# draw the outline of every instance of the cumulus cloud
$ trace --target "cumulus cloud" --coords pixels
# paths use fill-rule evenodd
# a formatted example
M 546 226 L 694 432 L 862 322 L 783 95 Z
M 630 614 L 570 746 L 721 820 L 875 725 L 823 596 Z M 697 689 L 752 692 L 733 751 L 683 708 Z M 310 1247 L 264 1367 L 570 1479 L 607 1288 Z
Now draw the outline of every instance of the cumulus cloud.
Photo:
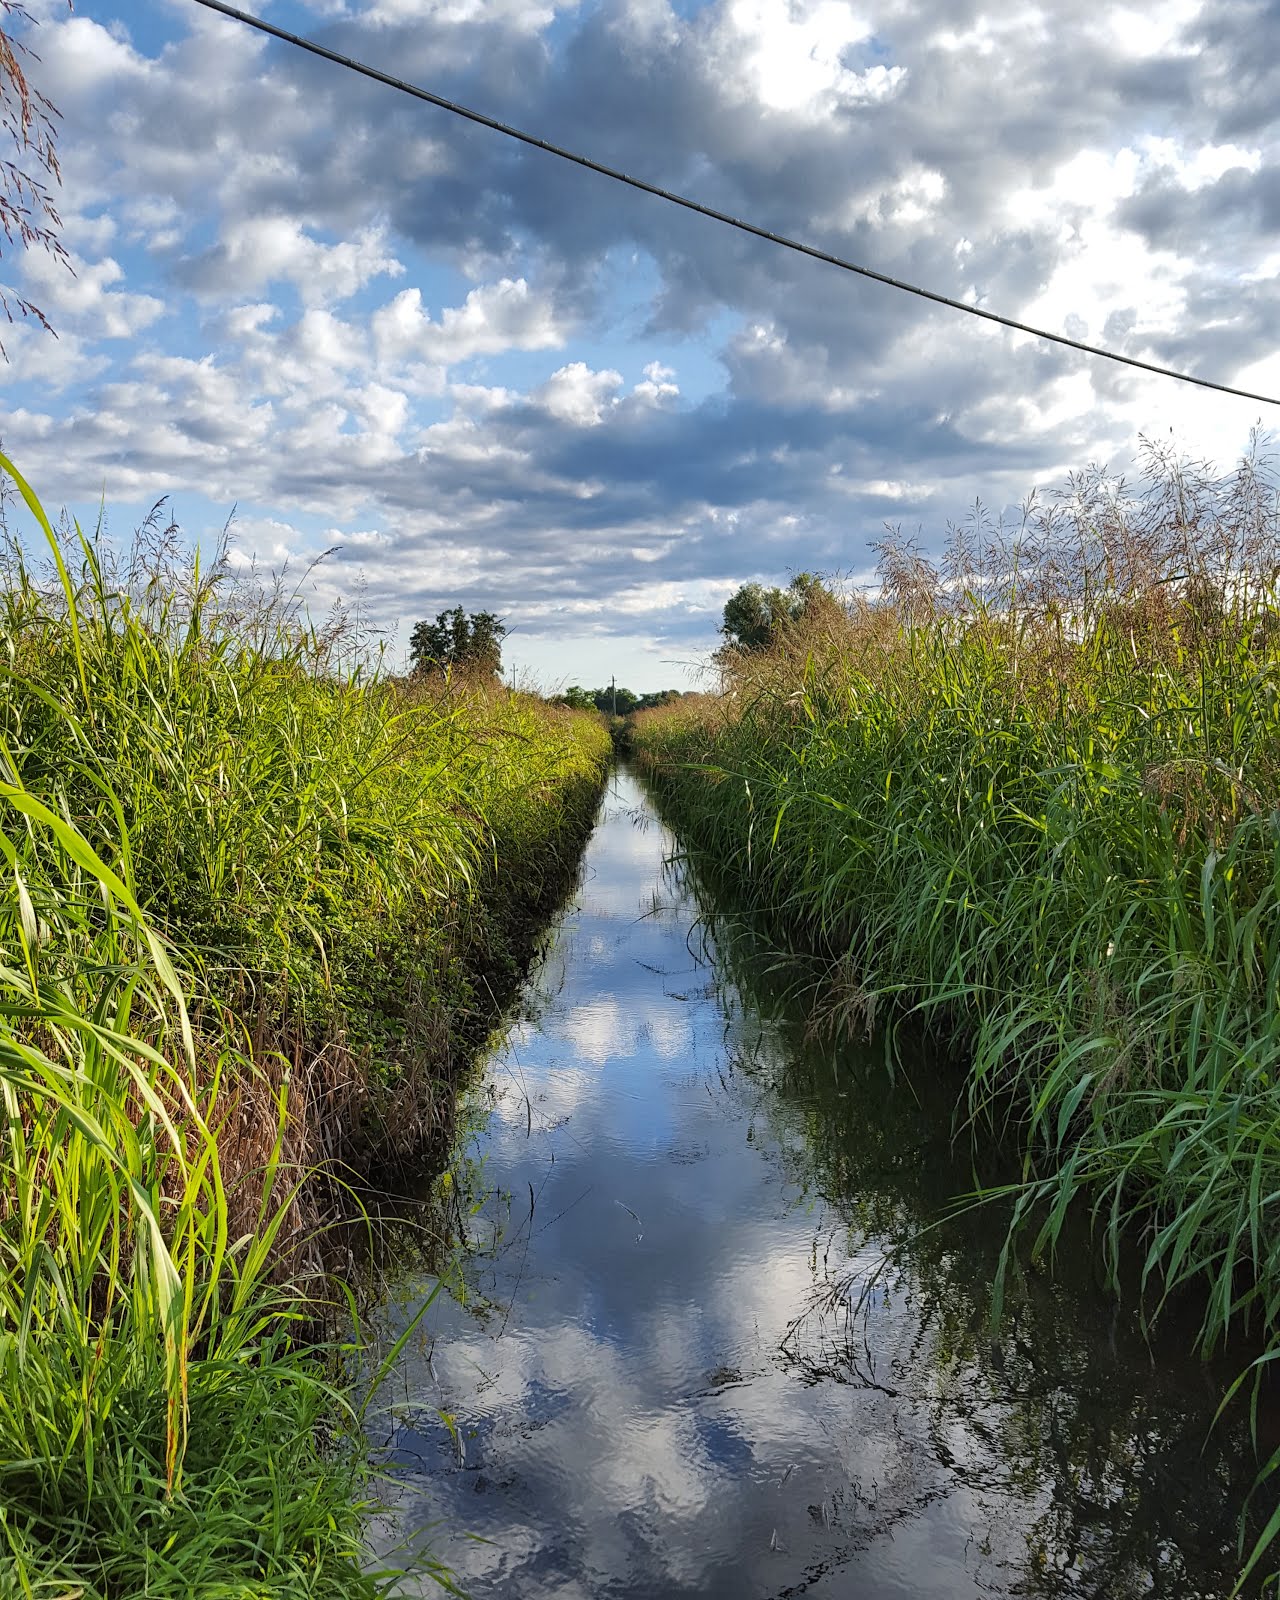
M 447 367 L 480 355 L 493 355 L 512 350 L 538 350 L 555 348 L 564 342 L 565 331 L 558 325 L 553 304 L 545 297 L 532 293 L 525 278 L 505 279 L 470 290 L 462 307 L 445 307 L 438 321 L 431 319 L 418 288 L 407 289 L 373 314 L 372 331 L 380 355 L 385 359 L 418 358 Z
M 101 339 L 128 339 L 144 331 L 165 313 L 165 301 L 153 293 L 132 293 L 118 287 L 126 277 L 119 263 L 109 255 L 90 261 L 72 250 L 65 262 L 50 253 L 35 252 L 23 261 L 24 284 L 49 317 L 62 325 Z
M 349 547 L 387 621 L 454 599 L 509 609 L 524 641 L 656 629 L 663 639 L 711 638 L 718 593 L 743 577 L 799 566 L 859 566 L 885 515 L 931 533 L 979 493 L 999 504 L 1089 459 L 1128 465 L 1139 432 L 1176 429 L 1192 449 L 1229 457 L 1259 408 L 1192 393 L 949 314 L 724 231 L 265 41 L 217 17 L 102 0 L 94 19 L 43 6 L 41 79 L 64 113 L 65 208 L 77 277 L 33 256 L 21 264 L 26 285 L 48 299 L 65 342 L 54 351 L 15 329 L 5 441 L 54 495 L 151 495 L 182 488 L 292 524 L 309 516 L 379 540 Z M 1163 0 L 1153 8 L 1030 5 L 991 14 L 974 3 L 716 0 L 689 13 L 662 0 L 603 0 L 579 9 L 539 0 L 318 0 L 295 10 L 330 44 L 613 163 L 896 275 L 1138 356 L 1265 388 L 1280 384 L 1280 158 L 1276 22 L 1264 0 Z
M 297 219 L 278 216 L 241 216 L 226 221 L 218 246 L 183 264 L 178 279 L 202 294 L 236 298 L 272 285 L 288 284 L 308 306 L 349 298 L 376 276 L 402 276 L 405 268 L 388 250 L 382 228 L 364 228 L 352 239 L 328 244 L 313 238 Z
M 535 399 L 553 419 L 580 427 L 596 427 L 603 423 L 607 414 L 616 403 L 615 393 L 623 383 L 621 374 L 613 370 L 593 371 L 586 363 L 579 361 L 558 369 L 536 393 Z

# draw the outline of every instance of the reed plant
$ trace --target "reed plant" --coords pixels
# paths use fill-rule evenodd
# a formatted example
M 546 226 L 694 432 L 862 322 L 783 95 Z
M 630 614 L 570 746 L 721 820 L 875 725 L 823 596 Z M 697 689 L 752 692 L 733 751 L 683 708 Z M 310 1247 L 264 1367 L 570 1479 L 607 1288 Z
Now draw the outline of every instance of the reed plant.
M 344 658 L 350 631 L 309 627 L 280 590 L 247 595 L 220 552 L 205 569 L 154 522 L 134 550 L 112 561 L 105 541 L 52 527 L 30 487 L 0 458 L 44 545 L 9 540 L 0 614 L 0 1097 L 0 1596 L 359 1596 L 383 1592 L 389 1580 L 364 1570 L 361 1525 L 371 1483 L 359 1421 L 345 1387 L 351 1325 L 322 1320 L 326 1259 L 320 1240 L 352 1178 L 392 1153 L 407 1157 L 446 1131 L 468 1046 L 494 1017 L 494 983 L 575 863 L 603 777 L 609 741 L 597 722 L 488 685 L 398 683 Z
M 866 1028 L 908 1011 L 937 1029 L 966 1066 L 960 1118 L 976 1136 L 999 1132 L 1020 1141 L 1024 1177 L 1013 1193 L 1015 1229 L 1030 1229 L 1035 1253 L 1051 1257 L 1070 1210 L 1087 1207 L 1112 1284 L 1121 1284 L 1121 1257 L 1137 1257 L 1144 1316 L 1190 1289 L 1203 1307 L 1200 1347 L 1280 1356 L 1280 693 L 1280 500 L 1261 439 L 1226 477 L 1152 447 L 1133 486 L 1090 471 L 1007 525 L 976 514 L 952 529 L 938 566 L 894 531 L 879 545 L 880 593 L 826 601 L 758 652 L 720 652 L 721 690 L 637 717 L 630 740 L 677 829 L 725 864 L 754 906 L 821 950 L 831 976 L 820 1025 Z M 1280 1528 L 1278 1509 L 1241 1565 L 1248 1569 Z

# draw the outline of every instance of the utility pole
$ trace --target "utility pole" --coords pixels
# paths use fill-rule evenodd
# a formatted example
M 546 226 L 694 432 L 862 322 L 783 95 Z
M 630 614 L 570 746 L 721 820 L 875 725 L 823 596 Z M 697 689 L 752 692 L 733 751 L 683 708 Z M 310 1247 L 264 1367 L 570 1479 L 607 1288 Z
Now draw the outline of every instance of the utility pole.
M 616 675 L 611 675 L 612 712 L 613 718 L 617 716 L 616 707 Z

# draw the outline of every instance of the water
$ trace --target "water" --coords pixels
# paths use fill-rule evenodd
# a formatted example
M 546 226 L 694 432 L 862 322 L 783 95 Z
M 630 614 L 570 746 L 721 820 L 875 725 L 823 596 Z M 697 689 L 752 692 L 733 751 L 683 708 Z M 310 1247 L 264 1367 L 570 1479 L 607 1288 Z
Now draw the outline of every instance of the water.
M 799 1019 L 762 1007 L 729 948 L 714 954 L 689 884 L 663 863 L 672 848 L 634 780 L 618 777 L 585 860 L 583 884 L 530 983 L 525 1014 L 487 1068 L 452 1195 L 473 1195 L 464 1302 L 438 1298 L 384 1394 L 390 1457 L 398 1468 L 395 1516 L 379 1537 L 432 1548 L 476 1600 L 625 1600 L 1047 1596 L 1221 1596 L 1231 1588 L 1236 1517 L 1253 1473 L 1239 1426 L 1208 1432 L 1223 1377 L 1179 1356 L 1185 1329 L 1150 1350 L 1132 1315 L 1093 1284 L 1087 1247 L 1049 1273 L 1026 1264 L 1012 1275 L 998 1328 L 988 1310 L 1004 1227 L 985 1211 L 931 1226 L 974 1178 L 949 1147 L 950 1082 L 923 1056 L 893 1094 L 864 1054 L 805 1043 Z M 412 1316 L 432 1280 L 424 1270 L 403 1266 L 384 1317 L 388 1339 Z

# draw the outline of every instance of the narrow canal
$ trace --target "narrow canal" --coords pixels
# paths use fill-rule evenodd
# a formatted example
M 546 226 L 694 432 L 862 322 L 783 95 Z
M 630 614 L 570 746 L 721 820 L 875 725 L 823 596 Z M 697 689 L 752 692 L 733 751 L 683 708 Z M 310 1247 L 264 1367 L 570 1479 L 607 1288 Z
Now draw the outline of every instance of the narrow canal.
M 1253 1472 L 1241 1429 L 1210 1429 L 1222 1376 L 1178 1355 L 1185 1329 L 1148 1348 L 1130 1305 L 1118 1306 L 1092 1282 L 1087 1249 L 1051 1274 L 1025 1264 L 1010 1275 L 1002 1319 L 992 1327 L 989 1296 L 1004 1232 L 999 1214 L 978 1210 L 938 1223 L 974 1176 L 949 1143 L 955 1081 L 923 1055 L 891 1091 L 871 1053 L 815 1043 L 750 980 L 727 935 L 717 952 L 697 895 L 636 781 L 617 775 L 586 857 L 581 886 L 530 981 L 523 1011 L 478 1085 L 455 1188 L 478 1206 L 466 1220 L 465 1295 L 437 1298 L 381 1399 L 397 1489 L 383 1548 L 429 1546 L 475 1600 L 630 1600 L 1037 1595 L 1224 1597 L 1235 1569 L 1235 1521 Z M 383 1315 L 388 1339 L 418 1307 L 432 1279 L 404 1269 Z

